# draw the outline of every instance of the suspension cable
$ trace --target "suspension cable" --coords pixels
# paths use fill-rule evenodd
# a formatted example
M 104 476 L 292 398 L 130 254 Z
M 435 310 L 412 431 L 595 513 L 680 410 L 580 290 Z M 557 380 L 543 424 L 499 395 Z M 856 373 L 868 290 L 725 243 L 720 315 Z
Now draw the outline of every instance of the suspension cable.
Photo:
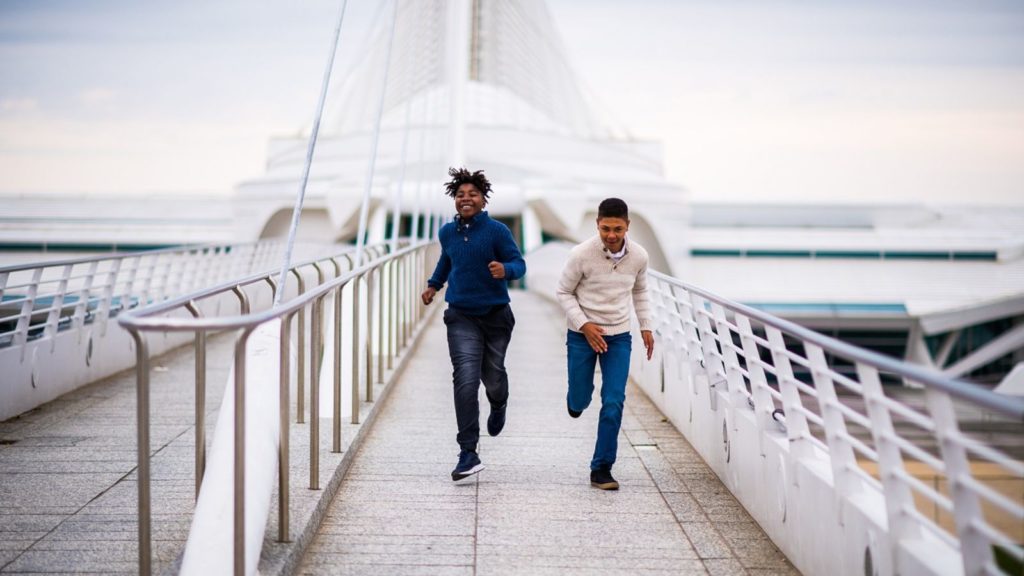
M 308 145 L 297 197 L 293 212 L 278 284 L 274 306 L 279 306 L 283 301 L 288 271 L 291 265 L 292 251 L 304 201 L 305 193 L 319 130 L 320 124 L 340 35 L 346 7 L 348 0 L 342 0 L 333 41 L 324 74 L 319 98 Z
M 383 84 L 376 116 L 376 121 L 371 143 L 369 163 L 363 197 L 360 210 L 355 259 L 354 267 L 359 267 L 362 262 L 362 256 L 367 223 L 368 211 L 377 155 L 378 142 L 387 90 L 387 86 L 390 68 L 391 53 L 399 8 L 399 0 L 394 0 L 394 12 L 389 33 L 384 63 Z

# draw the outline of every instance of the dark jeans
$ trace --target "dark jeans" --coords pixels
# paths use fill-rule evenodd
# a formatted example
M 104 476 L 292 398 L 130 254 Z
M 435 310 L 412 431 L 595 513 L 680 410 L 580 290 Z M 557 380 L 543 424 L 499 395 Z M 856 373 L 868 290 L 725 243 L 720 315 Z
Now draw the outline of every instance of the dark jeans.
M 598 354 L 591 348 L 583 334 L 569 330 L 567 334 L 568 380 L 568 407 L 575 411 L 584 411 L 591 402 L 594 389 L 595 365 L 599 360 L 602 374 L 601 403 L 596 444 L 590 470 L 606 469 L 610 471 L 617 458 L 617 441 L 621 423 L 626 387 L 629 371 L 631 348 L 631 333 L 625 333 L 603 337 L 608 347 L 606 352 Z
M 479 408 L 478 393 L 480 382 L 484 384 L 486 394 L 492 408 L 499 408 L 506 405 L 508 397 L 508 379 L 504 363 L 505 355 L 516 320 L 508 304 L 496 307 L 486 314 L 478 316 L 465 314 L 451 308 L 444 310 L 444 321 L 447 327 L 448 346 L 453 368 L 454 399 L 458 428 L 457 441 L 462 449 L 475 451 L 479 438 Z

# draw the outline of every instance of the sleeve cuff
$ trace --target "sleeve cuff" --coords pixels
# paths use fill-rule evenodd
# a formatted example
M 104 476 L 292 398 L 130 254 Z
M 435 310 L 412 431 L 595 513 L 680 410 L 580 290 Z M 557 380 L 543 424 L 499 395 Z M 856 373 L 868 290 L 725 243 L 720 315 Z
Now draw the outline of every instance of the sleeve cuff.
M 572 328 L 576 331 L 580 331 L 583 325 L 589 321 L 584 315 L 581 314 L 577 315 L 570 315 L 569 319 L 572 325 Z

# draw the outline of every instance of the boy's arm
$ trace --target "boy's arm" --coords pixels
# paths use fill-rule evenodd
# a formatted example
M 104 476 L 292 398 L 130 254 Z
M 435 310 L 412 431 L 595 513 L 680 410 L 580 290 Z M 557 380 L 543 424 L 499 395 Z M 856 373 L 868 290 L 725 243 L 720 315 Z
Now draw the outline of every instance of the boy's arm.
M 427 282 L 428 286 L 436 291 L 441 289 L 446 282 L 451 270 L 451 261 L 446 252 L 442 249 L 441 253 L 433 274 Z
M 511 280 L 522 278 L 526 272 L 526 265 L 518 246 L 508 228 L 503 226 L 504 230 L 499 237 L 496 253 L 497 259 L 504 267 L 504 280 Z
M 649 294 L 647 284 L 647 277 L 648 269 L 646 263 L 637 274 L 632 293 L 634 308 L 638 319 L 639 325 L 641 331 L 652 331 L 651 308 Z
M 580 307 L 575 292 L 582 277 L 582 267 L 578 259 L 571 255 L 562 272 L 556 290 L 557 299 L 567 316 L 570 326 L 575 330 L 579 331 L 588 320 L 586 316 Z

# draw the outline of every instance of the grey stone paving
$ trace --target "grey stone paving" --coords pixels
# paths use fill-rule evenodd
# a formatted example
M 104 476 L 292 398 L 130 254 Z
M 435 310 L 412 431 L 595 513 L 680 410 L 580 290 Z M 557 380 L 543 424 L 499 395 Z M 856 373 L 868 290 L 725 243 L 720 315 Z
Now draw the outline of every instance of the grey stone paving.
M 137 573 L 136 395 L 134 371 L 127 371 L 68 394 L 16 418 L 0 422 L 0 556 L 0 573 Z M 156 359 L 151 375 L 152 431 L 153 554 L 155 571 L 170 564 L 177 556 L 187 536 L 194 500 L 194 396 L 191 346 L 186 346 Z M 209 338 L 208 381 L 222 384 L 207 386 L 209 435 L 212 431 L 231 360 L 231 334 Z
M 517 325 L 507 360 L 512 386 L 507 427 L 498 438 L 483 437 L 479 452 L 487 469 L 473 479 L 454 484 L 449 475 L 458 453 L 445 333 L 440 314 L 435 316 L 364 444 L 359 449 L 300 568 L 300 574 L 617 574 L 798 574 L 688 444 L 641 392 L 630 386 L 615 474 L 622 486 L 619 492 L 603 492 L 589 487 L 589 462 L 596 432 L 599 397 L 578 421 L 565 414 L 564 326 L 561 313 L 550 303 L 525 292 L 513 296 Z

